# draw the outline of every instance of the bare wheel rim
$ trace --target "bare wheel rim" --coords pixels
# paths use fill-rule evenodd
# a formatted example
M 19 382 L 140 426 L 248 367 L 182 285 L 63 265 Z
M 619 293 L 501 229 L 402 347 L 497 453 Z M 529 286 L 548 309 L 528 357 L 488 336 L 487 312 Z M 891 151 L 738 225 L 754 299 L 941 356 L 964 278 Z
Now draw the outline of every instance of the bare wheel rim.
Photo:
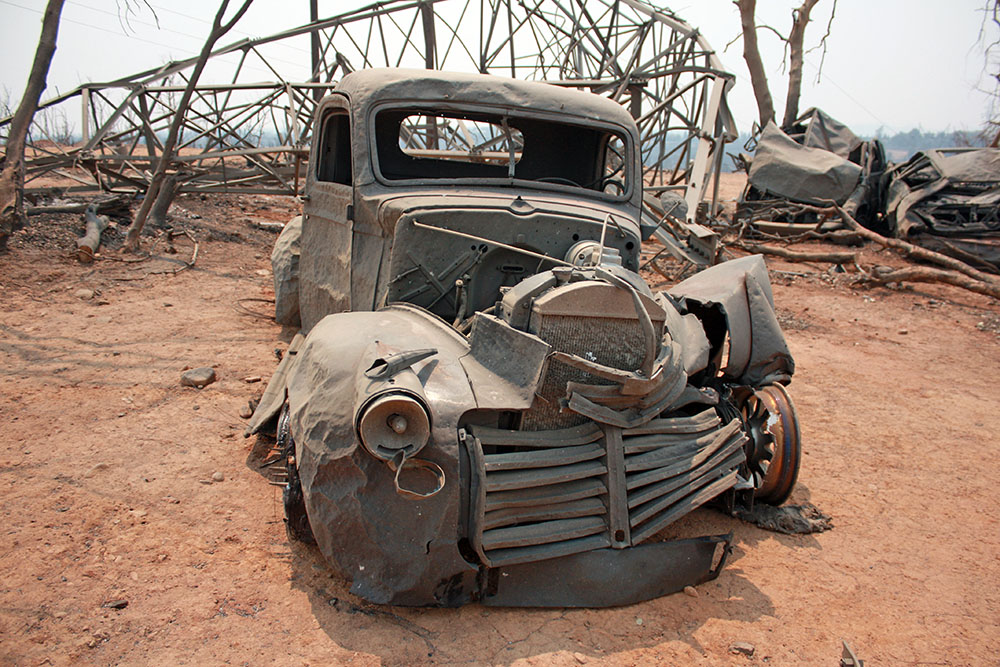
M 748 462 L 755 486 L 755 497 L 758 501 L 778 506 L 789 497 L 797 480 L 801 454 L 801 444 L 799 427 L 794 406 L 785 388 L 780 385 L 768 385 L 754 392 L 747 400 L 743 407 L 743 416 L 746 422 L 752 442 L 752 448 Z

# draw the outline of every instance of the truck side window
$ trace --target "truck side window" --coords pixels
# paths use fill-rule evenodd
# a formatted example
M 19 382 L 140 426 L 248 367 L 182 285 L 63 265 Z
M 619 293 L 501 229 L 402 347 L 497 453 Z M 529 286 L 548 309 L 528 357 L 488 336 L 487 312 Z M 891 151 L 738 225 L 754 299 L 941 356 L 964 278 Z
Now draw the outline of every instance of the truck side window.
M 317 180 L 348 185 L 352 185 L 352 171 L 350 145 L 350 126 L 349 115 L 345 112 L 336 111 L 327 115 L 324 121 L 320 147 L 317 158 Z

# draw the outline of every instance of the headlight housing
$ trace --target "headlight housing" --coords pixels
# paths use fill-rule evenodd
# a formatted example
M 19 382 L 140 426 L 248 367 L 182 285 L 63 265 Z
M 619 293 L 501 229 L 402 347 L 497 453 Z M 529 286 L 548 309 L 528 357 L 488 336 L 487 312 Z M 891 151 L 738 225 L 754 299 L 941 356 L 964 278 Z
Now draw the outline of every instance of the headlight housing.
M 409 394 L 400 392 L 382 393 L 366 402 L 359 411 L 356 422 L 358 435 L 365 449 L 375 457 L 390 462 L 401 450 L 406 458 L 412 457 L 426 445 L 430 436 L 430 419 L 428 411 L 421 401 Z

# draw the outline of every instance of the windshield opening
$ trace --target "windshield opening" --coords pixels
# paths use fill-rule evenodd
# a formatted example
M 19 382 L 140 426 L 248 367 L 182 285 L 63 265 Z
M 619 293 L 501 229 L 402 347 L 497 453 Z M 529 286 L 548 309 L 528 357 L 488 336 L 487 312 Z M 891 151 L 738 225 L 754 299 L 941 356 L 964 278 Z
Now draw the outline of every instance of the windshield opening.
M 411 114 L 402 119 L 399 128 L 399 149 L 410 157 L 507 166 L 511 158 L 515 163 L 520 160 L 523 141 L 520 131 L 504 123 L 497 123 L 480 120 L 424 114 Z
M 628 188 L 627 145 L 624 135 L 606 129 L 544 119 L 489 113 L 431 110 L 415 108 L 392 108 L 379 111 L 375 117 L 375 130 L 379 169 L 383 178 L 389 181 L 423 179 L 485 179 L 530 181 L 576 187 L 618 196 L 625 194 Z

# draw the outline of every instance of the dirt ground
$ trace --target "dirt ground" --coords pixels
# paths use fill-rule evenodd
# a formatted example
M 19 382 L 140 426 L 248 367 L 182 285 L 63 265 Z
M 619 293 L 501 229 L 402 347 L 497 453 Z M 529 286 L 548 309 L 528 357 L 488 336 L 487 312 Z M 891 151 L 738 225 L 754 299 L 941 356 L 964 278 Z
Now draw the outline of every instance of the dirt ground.
M 191 230 L 200 243 L 196 265 L 175 275 L 164 273 L 190 257 L 191 244 L 178 238 L 173 256 L 161 241 L 149 262 L 127 263 L 114 251 L 122 234 L 112 229 L 106 259 L 82 266 L 70 254 L 81 216 L 39 216 L 13 238 L 11 252 L 0 256 L 0 500 L 3 537 L 0 541 L 0 662 L 13 665 L 72 664 L 552 664 L 836 664 L 845 639 L 869 665 L 995 664 L 1000 653 L 1000 466 L 1000 409 L 1000 305 L 953 288 L 858 289 L 823 267 L 772 263 L 775 297 L 798 368 L 790 389 L 799 413 L 805 452 L 794 502 L 808 499 L 834 518 L 834 530 L 809 537 L 775 535 L 711 510 L 698 510 L 674 526 L 672 534 L 735 533 L 735 550 L 720 579 L 698 587 L 698 597 L 680 594 L 624 608 L 601 610 L 412 609 L 375 607 L 352 596 L 313 548 L 286 540 L 279 492 L 247 462 L 253 442 L 242 437 L 241 409 L 260 392 L 292 334 L 250 311 L 265 313 L 272 293 L 268 254 L 275 235 L 253 224 L 291 218 L 292 201 L 259 195 L 216 200 L 182 197 L 173 210 L 176 226 Z M 201 391 L 179 385 L 183 369 L 214 365 L 220 380 Z M 735 641 L 753 644 L 753 656 L 730 652 Z M 871 262 L 892 264 L 893 257 L 870 254 Z

